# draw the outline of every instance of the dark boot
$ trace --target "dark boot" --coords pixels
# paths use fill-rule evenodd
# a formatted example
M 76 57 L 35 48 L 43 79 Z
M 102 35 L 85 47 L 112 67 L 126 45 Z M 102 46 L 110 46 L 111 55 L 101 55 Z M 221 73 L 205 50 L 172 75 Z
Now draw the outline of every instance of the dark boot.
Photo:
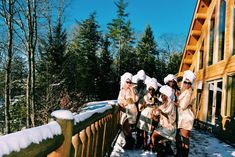
M 182 143 L 182 148 L 181 149 L 182 157 L 188 157 L 189 153 L 189 138 L 186 138 L 182 136 L 182 140 L 183 138 Z
M 131 136 L 127 136 L 126 138 L 125 136 L 126 143 L 124 147 L 122 148 L 127 149 L 128 149 L 132 150 L 134 146 L 135 143 L 135 139 Z
M 171 147 L 171 141 L 166 141 L 166 145 L 165 148 L 166 154 L 170 155 L 174 155 L 174 153 Z
M 181 157 L 182 155 L 181 150 L 182 144 L 181 137 L 178 130 L 177 129 L 176 140 L 176 152 L 177 150 L 175 157 Z
M 137 133 L 136 137 L 137 135 L 136 139 L 137 141 L 136 148 L 139 149 L 143 144 L 143 134 L 142 133 L 143 131 L 138 128 L 136 128 Z
M 166 153 L 165 152 L 165 148 L 163 144 L 161 143 L 157 143 L 156 147 L 154 148 L 156 148 L 157 156 L 158 157 L 164 157 Z

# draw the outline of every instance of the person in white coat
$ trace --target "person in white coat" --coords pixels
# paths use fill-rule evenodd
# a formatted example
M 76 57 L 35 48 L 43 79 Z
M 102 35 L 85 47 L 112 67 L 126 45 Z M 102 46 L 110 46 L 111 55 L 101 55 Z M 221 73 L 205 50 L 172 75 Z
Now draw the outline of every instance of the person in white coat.
M 147 132 L 148 133 L 152 132 L 153 112 L 152 114 L 154 108 L 156 108 L 156 100 L 154 99 L 158 99 L 155 96 L 155 91 L 158 89 L 157 82 L 153 80 L 149 82 L 148 81 L 147 87 L 148 91 L 146 95 L 144 97 L 144 101 L 142 105 L 144 106 L 144 108 L 141 112 L 141 114 L 139 120 L 137 124 L 137 127 L 141 130 L 143 130 L 143 146 L 144 150 L 147 150 L 148 144 L 147 142 L 148 136 Z
M 175 140 L 176 128 L 176 111 L 174 103 L 171 98 L 173 93 L 171 88 L 169 86 L 165 85 L 161 87 L 159 91 L 160 91 L 162 100 L 162 105 L 160 105 L 158 109 L 157 109 L 152 113 L 156 116 L 160 116 L 159 125 L 154 131 L 151 138 L 152 138 L 153 145 L 155 146 L 155 140 L 156 138 L 158 143 L 159 142 L 164 138 L 171 140 Z M 157 150 L 159 150 L 158 148 Z
M 178 112 L 178 129 L 180 129 L 181 140 L 179 144 L 180 144 L 180 152 L 177 152 L 178 157 L 179 156 L 188 157 L 189 151 L 189 143 L 190 131 L 192 130 L 193 126 L 194 118 L 195 118 L 193 113 L 192 110 L 192 104 L 194 100 L 193 91 L 193 84 L 195 79 L 196 79 L 195 75 L 192 71 L 188 70 L 186 72 L 185 70 L 183 77 L 181 93 L 178 98 L 178 104 L 177 102 Z
M 132 84 L 132 74 L 128 72 L 127 72 L 121 76 L 121 87 L 118 98 L 118 103 L 120 107 L 121 112 L 121 116 L 120 123 L 122 127 L 122 130 L 125 136 L 126 142 L 126 148 L 131 148 L 133 145 L 134 144 L 132 136 L 131 124 L 135 124 L 136 122 L 137 114 L 138 114 L 136 105 L 135 104 L 139 98 L 137 97 L 135 89 Z
M 144 83 L 146 78 L 146 75 L 144 70 L 139 70 L 136 75 L 133 76 L 133 82 L 137 84 L 136 85 L 135 87 L 138 98 L 138 102 L 137 100 L 136 104 L 138 112 L 137 119 L 137 123 L 135 125 L 136 133 L 137 131 L 136 138 L 137 142 L 136 143 L 136 148 L 140 148 L 142 146 L 143 142 L 143 131 L 138 128 L 137 125 L 143 106 L 142 103 L 143 105 L 144 99 L 144 95 L 147 93 L 146 88 L 146 84 Z

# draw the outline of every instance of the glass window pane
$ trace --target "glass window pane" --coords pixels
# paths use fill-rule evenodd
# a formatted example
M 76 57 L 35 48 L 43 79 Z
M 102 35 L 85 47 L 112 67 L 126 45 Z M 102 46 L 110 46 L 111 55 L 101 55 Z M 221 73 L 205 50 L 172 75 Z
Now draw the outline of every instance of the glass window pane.
M 230 116 L 235 116 L 235 76 L 229 76 L 228 78 L 227 91 L 228 89 L 227 94 L 227 115 Z
M 212 111 L 213 99 L 213 95 L 214 83 L 209 83 L 208 86 L 209 93 L 208 100 L 208 104 L 207 117 L 207 121 L 210 122 L 211 122 L 212 118 Z
M 199 65 L 199 69 L 203 69 L 203 63 L 204 65 L 203 61 L 204 62 L 203 58 L 204 54 L 204 42 L 203 40 L 202 45 L 200 51 L 200 56 Z
M 223 60 L 224 58 L 224 42 L 225 38 L 224 40 L 225 34 L 225 16 L 226 8 L 226 4 L 225 0 L 223 0 L 221 1 L 220 10 L 219 25 L 219 44 L 218 57 L 218 61 Z
M 220 123 L 221 121 L 221 117 L 222 119 L 221 114 L 221 109 L 222 95 L 222 81 L 217 83 L 216 99 L 216 111 L 215 116 L 216 124 Z
M 233 55 L 235 55 L 235 7 L 233 10 L 234 14 L 233 21 L 234 22 L 233 29 L 234 27 L 233 32 Z
M 213 63 L 213 55 L 214 41 L 214 31 L 215 17 L 215 10 L 211 18 L 210 25 L 210 35 L 209 50 L 209 54 L 208 65 L 212 65 Z

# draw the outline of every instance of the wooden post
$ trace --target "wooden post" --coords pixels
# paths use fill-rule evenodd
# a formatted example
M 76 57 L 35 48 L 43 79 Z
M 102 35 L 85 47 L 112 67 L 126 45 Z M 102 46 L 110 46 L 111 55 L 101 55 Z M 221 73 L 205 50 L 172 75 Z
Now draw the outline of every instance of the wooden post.
M 57 121 L 60 125 L 62 130 L 62 135 L 63 133 L 64 139 L 63 144 L 55 151 L 53 152 L 49 155 L 47 156 L 52 157 L 69 157 L 73 154 L 71 153 L 72 151 L 72 138 L 73 126 L 73 122 L 75 121 L 71 120 L 61 119 L 57 119 Z

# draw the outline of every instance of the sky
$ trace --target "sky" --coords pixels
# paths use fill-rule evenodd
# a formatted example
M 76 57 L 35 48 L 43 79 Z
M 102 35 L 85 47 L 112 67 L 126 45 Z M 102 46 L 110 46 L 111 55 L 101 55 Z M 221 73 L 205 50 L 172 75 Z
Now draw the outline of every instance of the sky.
M 126 12 L 129 13 L 129 18 L 131 22 L 133 28 L 137 34 L 142 34 L 149 23 L 156 38 L 163 34 L 173 34 L 182 35 L 186 38 L 189 30 L 192 18 L 197 0 L 124 0 L 128 3 L 128 7 L 126 8 Z M 70 29 L 74 25 L 76 20 L 80 21 L 88 18 L 90 13 L 96 11 L 97 15 L 97 21 L 100 26 L 102 31 L 105 32 L 107 29 L 107 23 L 110 23 L 116 16 L 117 7 L 114 5 L 115 0 L 71 0 L 71 4 L 69 6 L 67 10 L 67 17 L 66 21 L 68 21 L 67 25 Z

